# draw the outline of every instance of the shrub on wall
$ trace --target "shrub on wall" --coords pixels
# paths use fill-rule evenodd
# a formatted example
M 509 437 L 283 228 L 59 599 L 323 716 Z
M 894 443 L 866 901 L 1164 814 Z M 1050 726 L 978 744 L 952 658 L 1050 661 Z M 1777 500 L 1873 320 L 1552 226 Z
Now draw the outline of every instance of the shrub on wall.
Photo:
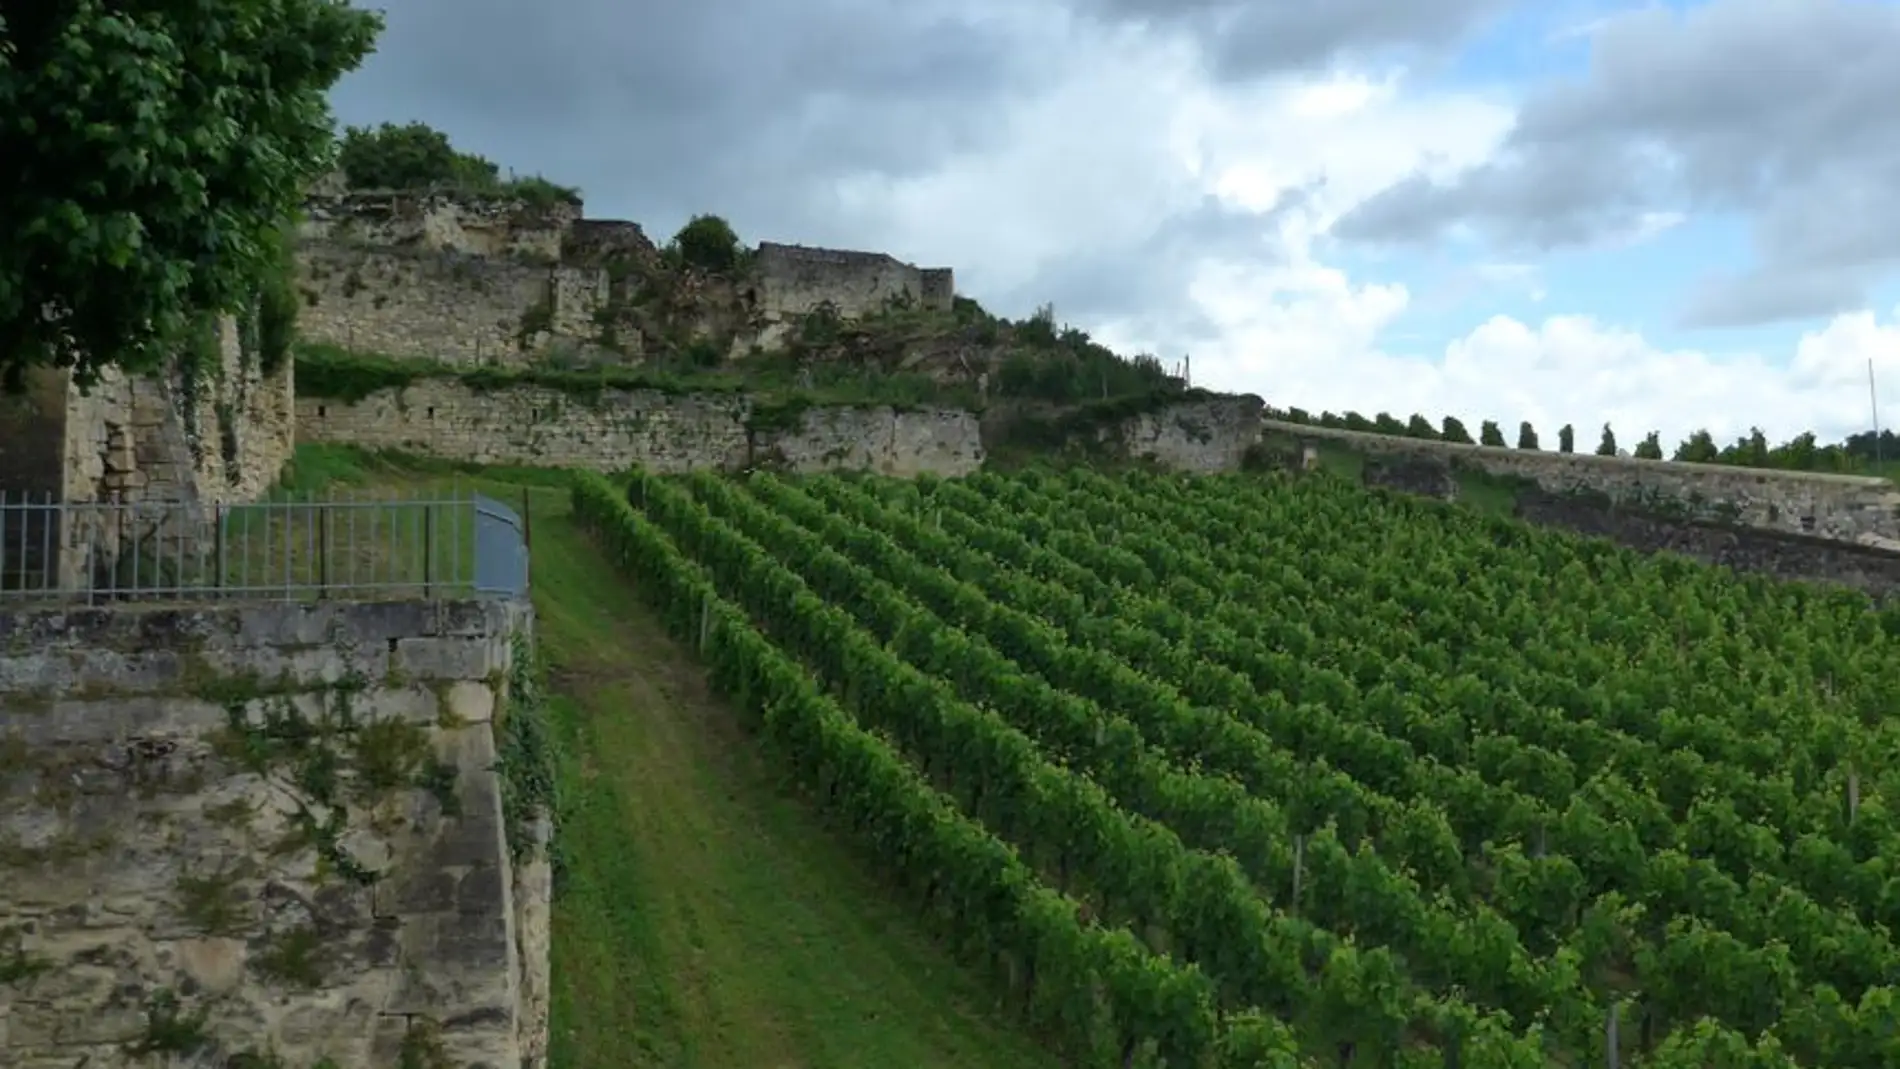
M 743 248 L 736 232 L 726 220 L 716 215 L 696 215 L 677 232 L 668 251 L 686 265 L 714 273 L 728 273 L 736 269 L 742 260 Z

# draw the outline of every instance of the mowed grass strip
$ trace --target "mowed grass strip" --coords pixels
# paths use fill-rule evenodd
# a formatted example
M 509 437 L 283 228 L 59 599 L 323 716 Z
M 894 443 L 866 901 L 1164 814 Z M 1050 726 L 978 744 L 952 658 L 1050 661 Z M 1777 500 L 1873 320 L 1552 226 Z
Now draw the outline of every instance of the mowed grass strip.
M 910 912 L 883 893 L 872 860 L 853 851 L 789 790 L 725 703 L 709 691 L 697 663 L 639 603 L 628 584 L 572 522 L 559 476 L 511 471 L 499 477 L 469 472 L 461 483 L 527 510 L 533 530 L 534 595 L 561 753 L 563 875 L 554 907 L 551 1069 L 955 1069 L 1051 1067 L 1057 1063 L 997 1008 L 985 985 L 929 939 Z M 321 481 L 396 488 L 440 480 L 441 472 L 382 460 L 372 467 L 327 450 L 310 457 L 301 470 L 323 469 Z

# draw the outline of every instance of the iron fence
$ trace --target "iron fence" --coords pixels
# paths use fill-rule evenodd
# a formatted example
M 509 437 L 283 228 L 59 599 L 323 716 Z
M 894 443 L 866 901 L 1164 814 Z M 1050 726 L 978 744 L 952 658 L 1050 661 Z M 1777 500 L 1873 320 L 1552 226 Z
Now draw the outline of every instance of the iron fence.
M 337 597 L 404 599 L 481 595 L 519 598 L 527 590 L 527 527 L 522 515 L 494 498 L 458 490 L 410 499 L 351 493 L 281 497 L 253 503 L 218 505 L 142 501 L 68 502 L 0 492 L 0 600 L 105 601 L 221 598 L 292 600 Z

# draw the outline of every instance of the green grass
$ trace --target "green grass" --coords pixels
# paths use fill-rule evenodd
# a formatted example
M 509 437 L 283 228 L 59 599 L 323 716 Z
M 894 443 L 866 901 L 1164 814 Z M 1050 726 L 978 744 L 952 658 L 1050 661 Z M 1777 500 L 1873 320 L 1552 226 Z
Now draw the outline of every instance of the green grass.
M 998 1013 L 981 982 L 930 941 L 878 883 L 876 861 L 849 850 L 781 780 L 724 702 L 712 695 L 691 656 L 674 643 L 570 518 L 560 473 L 519 470 L 471 474 L 471 485 L 485 494 L 526 503 L 532 518 L 535 606 L 554 699 L 550 709 L 560 744 L 563 877 L 554 903 L 552 1069 L 1012 1069 L 1056 1063 Z M 297 477 L 393 491 L 440 476 L 439 466 L 404 458 L 301 449 Z

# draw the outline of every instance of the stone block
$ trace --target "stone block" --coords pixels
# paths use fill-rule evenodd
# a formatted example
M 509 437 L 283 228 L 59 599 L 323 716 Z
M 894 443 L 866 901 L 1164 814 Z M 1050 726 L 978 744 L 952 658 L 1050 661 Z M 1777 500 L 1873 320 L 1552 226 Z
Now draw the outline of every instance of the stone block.
M 397 639 L 391 663 L 406 679 L 441 681 L 480 679 L 487 675 L 492 664 L 487 642 L 480 639 L 420 637 Z
M 449 684 L 444 693 L 444 718 L 450 721 L 469 724 L 488 723 L 493 720 L 498 698 L 488 683 L 459 680 Z
M 271 1046 L 292 1064 L 312 1064 L 327 1055 L 346 1066 L 393 1065 L 408 1013 L 444 1021 L 443 1048 L 500 1069 L 546 1023 L 521 1025 L 522 946 L 545 957 L 545 939 L 517 939 L 513 873 L 504 837 L 488 671 L 509 648 L 508 637 L 474 626 L 513 627 L 524 617 L 506 606 L 459 609 L 452 617 L 472 633 L 449 640 L 437 634 L 439 607 L 331 605 L 0 614 L 0 732 L 27 745 L 0 773 L 0 840 L 26 860 L 0 882 L 0 915 L 24 926 L 29 949 L 57 965 L 0 995 L 0 1065 L 126 1064 L 119 1042 L 143 1029 L 145 998 L 162 986 L 210 1008 L 216 1057 Z M 358 717 L 425 724 L 435 753 L 455 766 L 460 814 L 449 818 L 427 789 L 400 790 L 373 805 L 353 799 L 340 832 L 307 836 L 332 816 L 303 779 L 323 772 L 292 757 L 258 774 L 218 750 L 230 716 L 212 692 L 221 682 L 281 676 L 311 689 L 249 699 L 243 712 L 252 723 L 286 703 L 303 721 L 319 718 L 344 701 L 329 684 L 386 663 L 406 642 L 409 660 L 445 674 L 437 680 L 372 683 L 347 699 Z M 325 961 L 316 991 L 268 982 L 257 971 L 266 942 L 304 924 L 320 930 Z M 342 877 L 339 855 L 381 876 L 367 887 Z M 469 720 L 460 728 L 439 727 L 445 697 Z M 206 928 L 205 910 L 220 901 L 218 930 Z M 86 695 L 83 686 L 122 688 L 118 694 Z

